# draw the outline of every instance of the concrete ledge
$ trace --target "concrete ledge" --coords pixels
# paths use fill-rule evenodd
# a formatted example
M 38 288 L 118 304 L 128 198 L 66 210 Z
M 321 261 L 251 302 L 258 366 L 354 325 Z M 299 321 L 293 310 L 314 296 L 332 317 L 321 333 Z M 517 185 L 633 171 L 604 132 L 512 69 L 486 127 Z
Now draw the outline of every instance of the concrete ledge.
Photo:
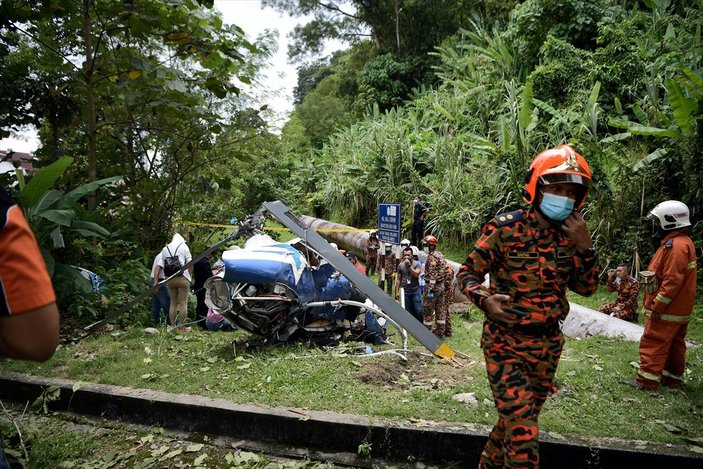
M 241 405 L 222 399 L 96 384 L 82 383 L 79 389 L 73 392 L 74 381 L 0 372 L 0 398 L 22 402 L 35 400 L 46 387 L 57 386 L 61 390 L 59 399 L 49 404 L 52 409 L 189 432 L 195 432 L 303 447 L 319 451 L 356 453 L 360 443 L 367 442 L 372 446 L 372 457 L 402 463 L 414 460 L 426 463 L 455 463 L 461 466 L 475 466 L 486 440 L 488 431 L 458 423 L 429 423 L 417 424 L 407 421 L 394 421 L 328 412 L 265 407 L 254 405 Z M 568 465 L 570 469 L 601 467 L 672 465 L 678 469 L 703 467 L 703 455 L 690 452 L 684 447 L 648 443 L 646 450 L 635 449 L 635 443 L 626 441 L 589 443 L 573 439 L 559 440 L 545 436 L 541 438 L 540 448 L 543 468 L 562 468 Z

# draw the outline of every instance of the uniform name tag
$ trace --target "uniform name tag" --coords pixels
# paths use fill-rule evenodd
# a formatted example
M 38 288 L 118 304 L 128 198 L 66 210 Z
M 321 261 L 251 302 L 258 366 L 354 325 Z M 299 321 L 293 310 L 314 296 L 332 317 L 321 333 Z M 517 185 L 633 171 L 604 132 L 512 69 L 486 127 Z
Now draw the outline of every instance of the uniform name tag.
M 557 251 L 557 257 L 560 258 L 569 258 L 573 257 L 574 253 L 575 252 L 571 249 L 563 248 L 559 248 Z
M 539 257 L 539 253 L 535 252 L 517 251 L 509 251 L 508 254 L 508 258 L 517 259 L 535 259 Z

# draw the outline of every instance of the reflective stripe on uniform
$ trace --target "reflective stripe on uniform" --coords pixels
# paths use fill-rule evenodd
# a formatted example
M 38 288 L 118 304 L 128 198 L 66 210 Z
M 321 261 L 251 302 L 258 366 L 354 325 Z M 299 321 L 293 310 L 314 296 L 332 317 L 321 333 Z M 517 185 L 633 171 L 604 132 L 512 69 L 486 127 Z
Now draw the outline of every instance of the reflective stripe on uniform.
M 447 322 L 444 320 L 438 320 L 437 319 L 436 324 L 444 324 Z
M 695 269 L 696 267 L 696 261 L 693 261 L 689 263 L 688 266 L 689 269 Z
M 682 381 L 684 380 L 683 376 L 675 375 L 672 373 L 666 370 L 663 371 L 663 376 L 668 378 L 673 379 L 680 381 Z
M 423 321 L 423 325 L 427 326 L 431 326 L 432 324 L 432 322 L 431 321 L 427 322 L 429 321 Z
M 681 316 L 675 315 L 665 314 L 657 315 L 657 319 L 663 320 L 665 321 L 681 323 L 685 323 L 689 322 L 692 315 Z M 651 318 L 653 314 L 651 310 L 644 309 L 644 313 L 645 317 Z
M 639 370 L 638 375 L 648 380 L 658 382 L 660 381 L 661 377 L 658 375 Z
M 657 294 L 655 298 L 655 299 L 664 304 L 670 304 L 673 300 L 660 294 Z

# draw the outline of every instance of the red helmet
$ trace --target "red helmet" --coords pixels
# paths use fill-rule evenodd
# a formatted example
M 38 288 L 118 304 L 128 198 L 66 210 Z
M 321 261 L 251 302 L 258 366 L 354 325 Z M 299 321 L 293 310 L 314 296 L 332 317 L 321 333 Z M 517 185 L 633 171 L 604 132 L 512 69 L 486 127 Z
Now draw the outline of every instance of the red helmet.
M 586 160 L 571 147 L 567 145 L 560 146 L 543 151 L 535 157 L 525 175 L 525 184 L 523 194 L 525 201 L 531 204 L 536 201 L 537 190 L 540 185 L 545 185 L 561 183 L 572 183 L 582 186 L 580 197 L 575 204 L 576 209 L 580 208 L 591 188 L 592 172 Z
M 426 244 L 436 246 L 438 243 L 437 238 L 431 235 L 428 235 L 423 238 L 423 243 Z

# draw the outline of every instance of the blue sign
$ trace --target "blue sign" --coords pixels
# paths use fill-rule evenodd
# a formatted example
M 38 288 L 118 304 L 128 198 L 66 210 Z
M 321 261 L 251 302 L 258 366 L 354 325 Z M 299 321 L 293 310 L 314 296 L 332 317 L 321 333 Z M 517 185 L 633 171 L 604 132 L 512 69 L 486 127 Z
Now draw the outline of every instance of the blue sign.
M 379 241 L 396 245 L 400 245 L 401 233 L 401 204 L 381 203 L 378 206 L 378 237 Z

